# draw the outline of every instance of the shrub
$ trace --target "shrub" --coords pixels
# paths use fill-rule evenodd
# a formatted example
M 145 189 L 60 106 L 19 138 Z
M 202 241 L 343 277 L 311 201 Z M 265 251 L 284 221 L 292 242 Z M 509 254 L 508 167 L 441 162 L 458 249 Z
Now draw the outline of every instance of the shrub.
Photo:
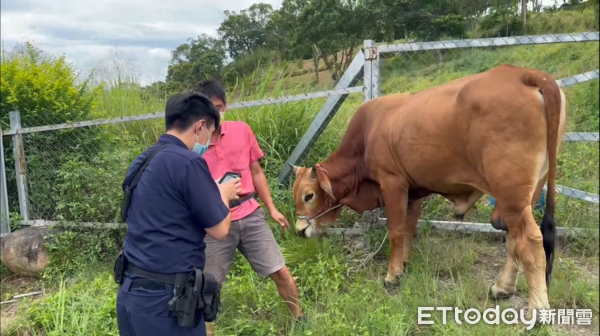
M 22 127 L 30 127 L 64 123 L 89 119 L 97 105 L 96 98 L 102 87 L 90 88 L 88 84 L 89 78 L 77 84 L 77 75 L 75 70 L 66 60 L 64 56 L 56 58 L 44 54 L 30 43 L 18 47 L 12 52 L 4 55 L 1 65 L 0 94 L 0 105 L 2 128 L 9 129 L 9 111 L 19 111 Z M 52 187 L 62 165 L 76 156 L 90 157 L 91 151 L 99 147 L 99 129 L 91 130 L 77 128 L 50 132 L 29 133 L 23 136 L 25 150 L 27 175 L 30 189 L 35 189 L 36 193 L 31 195 L 29 200 L 34 215 L 39 218 L 45 218 L 55 211 L 55 205 L 47 196 L 53 194 Z M 6 161 L 10 203 L 12 208 L 18 208 L 13 157 L 7 154 Z M 7 151 L 12 150 L 12 144 L 7 138 L 5 146 Z

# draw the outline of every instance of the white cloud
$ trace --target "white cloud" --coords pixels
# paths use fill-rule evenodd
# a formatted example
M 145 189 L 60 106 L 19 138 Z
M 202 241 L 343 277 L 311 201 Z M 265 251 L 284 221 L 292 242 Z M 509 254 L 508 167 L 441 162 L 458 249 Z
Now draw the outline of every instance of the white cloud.
M 127 57 L 135 59 L 139 69 L 142 83 L 147 84 L 157 80 L 164 80 L 171 51 L 189 38 L 205 33 L 216 37 L 216 30 L 224 18 L 223 10 L 238 11 L 255 3 L 264 2 L 270 3 L 274 8 L 280 8 L 282 0 L 167 0 L 106 0 L 102 1 L 82 0 L 62 0 L 56 1 L 34 0 L 1 0 L 0 5 L 1 38 L 5 48 L 9 51 L 15 43 L 30 40 L 46 52 L 53 55 L 64 55 L 84 74 L 106 59 L 116 47 Z M 545 6 L 551 5 L 557 0 L 541 0 Z
M 216 37 L 216 30 L 225 17 L 222 11 L 227 10 L 238 11 L 258 2 L 269 2 L 276 8 L 280 7 L 281 0 L 254 1 L 248 0 L 222 0 L 218 1 L 200 0 L 124 0 L 86 1 L 68 0 L 54 1 L 32 0 L 1 0 L 0 5 L 1 38 L 5 49 L 9 50 L 18 42 L 31 41 L 47 53 L 58 56 L 64 54 L 68 60 L 84 74 L 105 61 L 116 48 L 127 58 L 134 59 L 139 69 L 142 83 L 147 84 L 157 80 L 163 80 L 166 75 L 170 52 L 189 38 L 205 33 Z

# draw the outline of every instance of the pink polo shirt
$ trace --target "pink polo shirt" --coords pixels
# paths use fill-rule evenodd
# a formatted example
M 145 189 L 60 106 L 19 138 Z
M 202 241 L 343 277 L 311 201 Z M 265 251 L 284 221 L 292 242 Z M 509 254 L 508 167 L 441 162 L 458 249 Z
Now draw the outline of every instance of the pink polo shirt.
M 255 190 L 250 168 L 250 164 L 262 158 L 264 154 L 259 145 L 249 125 L 241 121 L 227 121 L 221 123 L 219 137 L 215 144 L 211 143 L 203 157 L 206 161 L 212 176 L 214 180 L 218 180 L 227 172 L 235 172 L 241 174 L 241 197 L 251 194 Z M 231 209 L 231 220 L 237 220 L 246 217 L 261 206 L 256 199 L 251 199 L 238 206 Z

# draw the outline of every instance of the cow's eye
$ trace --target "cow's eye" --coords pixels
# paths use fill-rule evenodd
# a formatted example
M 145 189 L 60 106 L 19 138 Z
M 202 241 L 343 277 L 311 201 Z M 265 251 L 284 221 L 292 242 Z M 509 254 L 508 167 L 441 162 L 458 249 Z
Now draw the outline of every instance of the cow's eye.
M 312 192 L 311 194 L 309 194 L 304 197 L 304 201 L 307 202 L 308 202 L 313 199 L 314 195 Z

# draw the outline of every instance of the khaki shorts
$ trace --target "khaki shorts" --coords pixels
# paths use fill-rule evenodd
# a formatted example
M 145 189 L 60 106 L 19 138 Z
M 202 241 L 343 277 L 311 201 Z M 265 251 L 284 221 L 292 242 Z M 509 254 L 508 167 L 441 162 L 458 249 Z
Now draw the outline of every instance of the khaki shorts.
M 231 266 L 235 258 L 236 249 L 239 249 L 254 270 L 259 276 L 264 277 L 274 273 L 282 268 L 285 264 L 285 260 L 269 226 L 266 221 L 266 216 L 262 208 L 259 208 L 246 217 L 232 222 L 228 234 L 224 240 L 219 241 L 207 235 L 205 238 L 206 247 L 205 251 L 206 259 L 206 263 L 204 271 L 212 274 L 219 283 L 224 283 Z

